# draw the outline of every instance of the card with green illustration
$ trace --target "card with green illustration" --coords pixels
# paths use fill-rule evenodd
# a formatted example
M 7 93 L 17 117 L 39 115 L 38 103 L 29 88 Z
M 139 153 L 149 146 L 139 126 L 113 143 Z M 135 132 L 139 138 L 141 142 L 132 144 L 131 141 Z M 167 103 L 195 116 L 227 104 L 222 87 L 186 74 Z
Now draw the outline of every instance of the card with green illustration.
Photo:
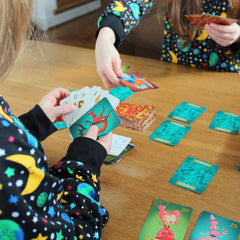
M 214 118 L 209 127 L 209 128 L 214 130 L 219 131 L 225 132 L 233 134 L 238 134 L 240 126 L 240 115 L 233 113 L 228 112 L 219 110 L 221 111 L 219 111 L 217 112 Z
M 179 143 L 182 138 L 190 131 L 191 127 L 174 121 L 166 120 L 151 134 L 152 135 L 148 138 L 151 140 L 163 143 L 168 145 L 175 146 Z
M 216 215 L 216 214 L 205 211 L 203 211 L 200 216 L 197 222 L 189 239 L 190 240 L 238 240 L 238 239 L 240 232 L 240 223 L 227 218 Z
M 195 121 L 206 109 L 207 108 L 191 103 L 187 102 L 183 102 L 175 108 L 168 116 L 170 118 L 184 122 L 189 123 L 191 123 Z
M 108 98 L 103 98 L 87 112 L 80 118 L 69 127 L 69 130 L 73 138 L 75 138 L 83 135 L 86 134 L 91 125 L 97 125 L 98 127 L 98 138 L 101 138 L 113 130 L 120 125 L 121 122 L 117 114 L 107 99 Z
M 172 184 L 189 190 L 198 193 L 203 193 L 206 188 L 216 173 L 218 171 L 219 167 L 211 163 L 192 157 L 189 157 L 188 156 L 168 182 Z
M 142 228 L 138 236 L 138 240 L 152 240 L 165 239 L 184 240 L 184 237 L 187 230 L 192 213 L 193 209 L 190 207 L 170 202 L 158 199 L 155 199 L 150 210 Z

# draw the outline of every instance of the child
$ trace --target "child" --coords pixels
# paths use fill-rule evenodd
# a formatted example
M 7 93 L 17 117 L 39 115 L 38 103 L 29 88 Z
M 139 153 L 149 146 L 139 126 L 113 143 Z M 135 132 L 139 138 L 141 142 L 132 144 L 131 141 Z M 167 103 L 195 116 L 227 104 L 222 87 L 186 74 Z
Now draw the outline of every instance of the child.
M 108 220 L 108 213 L 105 208 L 100 205 L 99 200 L 100 185 L 99 180 L 100 168 L 108 152 L 111 148 L 111 133 L 97 141 L 97 126 L 92 126 L 84 137 L 78 137 L 71 143 L 65 156 L 56 164 L 49 169 L 46 157 L 40 142 L 57 130 L 52 122 L 63 119 L 63 115 L 74 111 L 74 105 L 59 106 L 59 101 L 70 94 L 68 90 L 59 87 L 43 97 L 39 103 L 32 110 L 18 118 L 14 116 L 4 98 L 0 94 L 0 224 L 0 239 L 75 239 L 100 239 L 102 231 Z M 0 29 L 0 53 L 1 57 L 0 66 L 1 76 L 5 76 L 13 64 L 25 38 L 31 14 L 32 0 L 26 0 L 16 1 L 4 0 L 0 2 L 0 16 L 1 20 Z
M 169 0 L 166 4 L 166 15 L 164 21 L 164 37 L 160 59 L 164 61 L 172 62 L 208 70 L 239 73 L 240 69 L 239 44 L 240 30 L 240 26 L 236 23 L 229 25 L 220 25 L 212 23 L 205 26 L 205 30 L 200 30 L 194 27 L 184 15 L 206 13 L 216 15 L 220 15 L 224 17 L 239 18 L 240 14 L 240 0 L 226 0 L 212 1 L 208 0 L 204 1 L 200 0 Z M 98 22 L 99 27 L 95 50 L 97 70 L 107 88 L 115 87 L 120 84 L 118 77 L 124 77 L 121 67 L 121 62 L 119 54 L 115 47 L 118 47 L 123 40 L 139 22 L 144 15 L 151 7 L 154 1 L 153 0 L 137 1 L 126 0 L 122 1 L 112 1 L 100 18 Z M 153 32 L 152 35 L 157 34 Z

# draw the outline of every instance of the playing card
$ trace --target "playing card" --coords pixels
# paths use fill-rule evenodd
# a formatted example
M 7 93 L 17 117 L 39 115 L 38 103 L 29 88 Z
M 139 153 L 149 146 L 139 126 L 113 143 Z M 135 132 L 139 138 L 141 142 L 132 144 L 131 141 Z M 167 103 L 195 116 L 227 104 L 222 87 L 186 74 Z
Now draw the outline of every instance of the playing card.
M 170 118 L 178 120 L 183 122 L 190 123 L 194 122 L 206 109 L 207 108 L 191 103 L 187 102 L 183 102 L 175 108 L 168 116 Z
M 194 14 L 192 15 L 185 15 L 186 18 L 195 26 L 199 28 L 205 28 L 203 27 L 207 24 L 214 23 L 221 25 L 230 25 L 239 21 L 237 19 L 225 18 L 217 15 L 203 14 Z
M 126 87 L 119 86 L 115 88 L 114 88 L 109 91 L 109 93 L 118 98 L 121 102 L 125 100 L 134 94 L 134 92 L 130 89 Z
M 192 214 L 193 209 L 190 207 L 158 199 L 156 199 L 153 203 L 151 208 L 146 219 L 142 228 L 138 236 L 138 240 L 149 240 L 166 239 L 183 240 Z
M 165 120 L 151 135 L 149 138 L 151 140 L 159 142 L 173 146 L 176 146 L 185 135 L 190 131 L 191 127 L 183 124 L 178 123 L 173 121 L 167 120 Z
M 226 240 L 238 240 L 238 239 L 240 232 L 240 223 L 231 220 L 209 212 L 205 211 L 203 211 L 200 216 L 197 222 L 189 239 L 190 240 L 215 240 L 219 239 Z
M 184 188 L 197 193 L 203 193 L 206 188 L 216 173 L 218 171 L 219 167 L 215 165 L 205 161 L 196 158 L 190 157 L 189 157 L 185 159 L 185 160 L 172 177 L 169 181 L 169 183 L 173 184 L 180 187 Z
M 127 87 L 129 88 L 134 92 L 144 91 L 146 90 L 157 89 L 158 87 L 152 83 L 147 79 L 138 73 L 125 73 L 125 78 L 120 78 L 121 82 Z
M 112 134 L 112 147 L 109 153 L 108 154 L 110 155 L 117 156 L 124 150 L 126 146 L 130 143 L 131 139 L 130 137 L 122 136 L 116 134 Z
M 118 126 L 119 126 L 121 122 L 118 116 L 112 106 L 106 98 L 103 98 L 86 113 L 79 119 L 69 127 L 69 131 L 70 131 L 72 137 L 75 138 L 83 135 L 87 133 L 88 130 L 91 125 L 97 125 L 99 129 L 98 130 L 98 138 L 101 138 L 113 130 Z
M 219 110 L 221 111 L 219 111 L 217 112 L 214 118 L 209 127 L 211 129 L 228 133 L 234 134 L 238 134 L 240 125 L 240 115 L 233 113 L 228 112 Z
M 107 164 L 112 164 L 118 162 L 126 155 L 132 151 L 135 147 L 135 146 L 136 145 L 129 143 L 121 153 L 117 156 L 107 155 L 107 156 L 104 161 Z

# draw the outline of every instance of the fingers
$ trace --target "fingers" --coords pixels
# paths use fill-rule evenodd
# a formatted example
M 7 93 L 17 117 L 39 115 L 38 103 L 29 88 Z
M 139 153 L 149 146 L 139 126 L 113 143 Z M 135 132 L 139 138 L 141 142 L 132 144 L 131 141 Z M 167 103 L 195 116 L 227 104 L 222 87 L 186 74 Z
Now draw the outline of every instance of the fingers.
M 102 143 L 102 146 L 106 149 L 107 153 L 109 153 L 112 147 L 112 132 L 111 132 L 99 140 L 98 141 L 101 145 Z
M 94 140 L 98 139 L 97 138 L 98 132 L 98 127 L 96 125 L 92 125 L 89 129 L 85 136 L 86 137 L 90 138 Z

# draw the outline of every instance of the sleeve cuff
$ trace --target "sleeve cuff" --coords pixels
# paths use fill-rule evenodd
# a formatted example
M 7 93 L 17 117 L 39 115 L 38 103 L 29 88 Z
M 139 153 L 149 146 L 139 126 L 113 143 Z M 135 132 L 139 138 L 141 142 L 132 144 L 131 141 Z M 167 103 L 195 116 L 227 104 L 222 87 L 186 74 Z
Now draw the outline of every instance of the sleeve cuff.
M 45 114 L 42 110 L 39 105 L 35 105 L 35 107 L 27 113 L 20 116 L 19 117 L 20 120 L 29 131 L 40 141 L 44 140 L 46 138 L 51 134 L 57 130 L 57 129 L 54 125 Z
M 121 43 L 126 36 L 123 25 L 119 19 L 119 18 L 113 15 L 108 15 L 103 17 L 99 24 L 99 27 L 96 33 L 96 39 L 98 35 L 98 34 L 101 29 L 101 28 L 106 27 L 110 27 L 114 32 L 116 36 L 116 40 L 114 45 L 115 47 L 119 47 Z
M 107 155 L 107 153 L 105 149 L 101 144 L 94 140 L 90 138 L 86 137 L 78 137 L 71 143 L 69 147 L 66 156 L 60 161 L 71 160 L 79 161 L 83 163 L 84 163 L 84 165 L 89 167 L 93 172 L 97 174 L 98 178 L 100 175 L 100 169 L 103 163 L 103 162 Z

